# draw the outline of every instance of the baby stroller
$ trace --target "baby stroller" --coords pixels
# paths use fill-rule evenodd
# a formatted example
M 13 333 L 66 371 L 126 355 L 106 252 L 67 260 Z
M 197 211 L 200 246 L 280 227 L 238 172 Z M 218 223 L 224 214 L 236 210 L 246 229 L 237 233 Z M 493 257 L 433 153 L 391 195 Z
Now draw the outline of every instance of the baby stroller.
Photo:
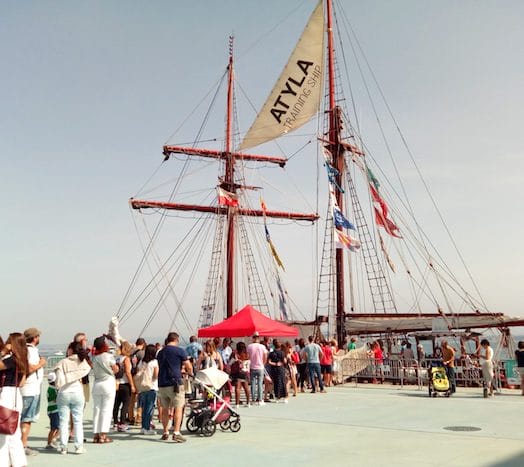
M 230 429 L 233 432 L 238 432 L 241 427 L 239 414 L 232 409 L 229 396 L 223 397 L 219 394 L 220 389 L 224 386 L 229 383 L 229 375 L 215 367 L 212 367 L 196 372 L 194 383 L 202 387 L 203 398 L 190 400 L 189 402 L 191 410 L 186 422 L 186 427 L 189 432 L 194 433 L 200 432 L 203 436 L 210 437 L 216 432 L 217 423 L 223 431 Z
M 451 390 L 448 378 L 447 379 L 446 368 L 439 366 L 435 366 L 428 369 L 428 389 L 430 397 L 437 397 L 438 394 L 445 395 L 445 397 L 450 397 L 451 393 Z

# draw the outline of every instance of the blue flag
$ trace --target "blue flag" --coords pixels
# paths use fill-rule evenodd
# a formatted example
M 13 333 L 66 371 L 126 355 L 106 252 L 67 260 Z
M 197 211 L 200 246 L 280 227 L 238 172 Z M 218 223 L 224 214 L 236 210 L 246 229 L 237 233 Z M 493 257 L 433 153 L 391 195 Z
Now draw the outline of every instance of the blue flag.
M 355 230 L 356 232 L 356 227 L 348 220 L 346 219 L 338 207 L 334 206 L 333 207 L 333 219 L 336 227 L 344 227 L 348 229 Z

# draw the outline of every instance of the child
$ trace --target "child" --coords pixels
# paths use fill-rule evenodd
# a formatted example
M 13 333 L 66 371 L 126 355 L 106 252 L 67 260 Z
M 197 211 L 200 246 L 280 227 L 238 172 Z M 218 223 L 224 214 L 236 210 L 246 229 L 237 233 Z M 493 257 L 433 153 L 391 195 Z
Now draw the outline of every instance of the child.
M 59 433 L 59 416 L 57 404 L 57 391 L 55 387 L 56 375 L 54 372 L 50 372 L 48 376 L 48 381 L 49 385 L 47 393 L 47 402 L 48 400 L 47 412 L 50 422 L 50 429 L 49 431 L 47 445 L 45 449 L 50 450 L 55 450 L 54 442 L 57 438 Z

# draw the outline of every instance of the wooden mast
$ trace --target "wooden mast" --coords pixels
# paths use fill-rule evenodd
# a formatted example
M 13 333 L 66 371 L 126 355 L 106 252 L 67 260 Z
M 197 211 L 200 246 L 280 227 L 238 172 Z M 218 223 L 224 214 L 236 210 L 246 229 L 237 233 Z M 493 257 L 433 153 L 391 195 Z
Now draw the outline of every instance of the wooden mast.
M 280 218 L 285 219 L 315 221 L 320 217 L 314 214 L 249 209 L 233 206 L 206 206 L 134 199 L 130 199 L 130 204 L 133 209 L 142 209 L 146 208 L 201 212 L 227 216 L 228 228 L 227 232 L 226 253 L 227 262 L 226 271 L 226 315 L 230 318 L 235 312 L 234 296 L 235 292 L 235 239 L 236 217 L 241 216 Z M 282 157 L 234 152 L 232 148 L 234 80 L 233 67 L 233 37 L 229 39 L 229 53 L 225 144 L 224 151 L 168 145 L 163 146 L 163 154 L 167 160 L 174 153 L 207 158 L 213 158 L 225 161 L 225 172 L 221 180 L 221 188 L 235 195 L 242 186 L 235 183 L 235 164 L 237 160 L 271 163 L 284 167 L 288 159 Z
M 344 151 L 341 143 L 341 127 L 340 110 L 335 101 L 335 79 L 334 48 L 332 14 L 332 0 L 326 0 L 327 31 L 328 49 L 328 75 L 329 105 L 328 109 L 329 117 L 329 144 L 328 146 L 332 156 L 332 165 L 337 171 L 335 178 L 338 187 L 342 187 L 343 176 L 344 172 Z M 344 280 L 344 248 L 336 248 L 335 264 L 336 296 L 336 333 L 339 344 L 343 343 L 345 336 L 345 329 L 344 325 L 345 313 Z M 335 195 L 339 209 L 343 212 L 343 194 L 337 189 Z M 342 230 L 341 226 L 335 228 Z
M 226 161 L 224 182 L 223 187 L 228 191 L 236 195 L 237 189 L 234 182 L 235 159 L 231 154 L 232 124 L 233 92 L 233 37 L 229 37 L 229 54 L 228 77 L 227 100 L 227 113 L 225 143 Z M 234 269 L 235 253 L 235 220 L 237 207 L 228 206 L 227 223 L 228 224 L 226 249 L 227 265 L 226 290 L 226 309 L 228 318 L 232 316 L 234 312 L 234 295 L 235 291 L 234 284 L 235 267 Z

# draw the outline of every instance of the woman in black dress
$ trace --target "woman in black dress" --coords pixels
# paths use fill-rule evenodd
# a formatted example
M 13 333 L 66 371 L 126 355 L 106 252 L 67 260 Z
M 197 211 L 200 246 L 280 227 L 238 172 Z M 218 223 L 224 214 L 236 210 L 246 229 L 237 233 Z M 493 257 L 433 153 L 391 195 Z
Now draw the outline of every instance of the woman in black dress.
M 269 353 L 268 358 L 269 374 L 273 382 L 274 392 L 275 398 L 277 402 L 282 401 L 287 404 L 287 393 L 285 379 L 285 366 L 287 362 L 284 351 L 281 348 L 280 344 L 276 338 L 273 342 L 274 350 Z

